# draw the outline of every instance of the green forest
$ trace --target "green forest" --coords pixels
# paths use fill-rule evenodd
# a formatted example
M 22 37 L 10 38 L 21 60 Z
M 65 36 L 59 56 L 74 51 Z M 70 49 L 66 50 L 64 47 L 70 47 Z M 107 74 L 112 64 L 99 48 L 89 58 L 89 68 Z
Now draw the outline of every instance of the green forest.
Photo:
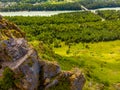
M 120 4 L 119 0 L 0 0 L 3 4 L 3 5 L 6 4 L 5 6 L 0 8 L 0 11 L 42 11 L 46 10 L 50 11 L 61 10 L 81 10 L 81 5 L 82 5 L 89 9 L 94 9 L 108 7 L 119 7 L 120 5 Z M 8 2 L 14 3 L 15 1 L 15 4 L 11 5 L 7 5 Z
M 120 11 L 111 11 L 107 10 L 109 11 L 97 11 L 99 15 L 89 12 L 77 12 L 67 13 L 56 15 L 49 17 L 41 17 L 37 16 L 33 17 L 22 17 L 24 16 L 7 17 L 9 20 L 14 22 L 21 27 L 21 29 L 25 31 L 27 34 L 29 40 L 41 40 L 46 43 L 48 44 L 50 43 L 54 43 L 55 40 L 58 40 L 66 42 L 66 44 L 72 43 L 87 42 L 91 42 L 108 41 L 120 39 L 120 20 L 119 22 L 120 16 Z M 101 17 L 105 18 L 106 19 L 103 23 Z M 108 17 L 110 18 L 107 18 Z M 118 21 L 115 21 L 116 20 Z
M 32 44 L 38 52 L 40 57 L 46 60 L 52 61 L 56 61 L 59 63 L 63 70 L 70 70 L 73 68 L 80 68 L 81 70 L 84 74 L 87 80 L 86 85 L 85 85 L 83 90 L 119 90 L 118 86 L 120 79 L 119 75 L 120 73 L 120 55 L 119 57 L 120 50 L 120 46 L 119 48 L 120 42 L 120 11 L 110 10 L 106 10 L 108 11 L 96 11 L 97 14 L 88 11 L 88 12 L 83 11 L 83 12 L 62 13 L 62 14 L 55 15 L 48 17 L 33 16 L 33 17 L 28 16 L 28 17 L 19 16 L 9 17 L 4 17 L 6 18 L 10 21 L 11 21 L 17 24 L 26 34 L 29 44 Z M 59 90 L 60 86 L 56 89 L 51 89 L 54 90 Z

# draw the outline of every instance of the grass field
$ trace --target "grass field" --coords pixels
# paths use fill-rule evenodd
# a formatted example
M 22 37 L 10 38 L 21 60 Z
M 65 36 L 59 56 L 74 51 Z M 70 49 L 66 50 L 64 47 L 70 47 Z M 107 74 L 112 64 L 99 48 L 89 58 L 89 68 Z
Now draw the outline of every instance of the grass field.
M 117 86 L 120 82 L 120 54 L 120 40 L 116 40 L 118 41 L 101 42 L 97 43 L 82 43 L 71 45 L 70 48 L 63 43 L 61 45 L 63 46 L 59 48 L 54 48 L 55 53 L 60 55 L 64 57 L 64 60 L 58 60 L 62 68 L 62 69 L 67 70 L 77 67 L 81 68 L 82 71 L 85 75 L 87 79 L 86 86 L 85 85 L 84 90 L 119 90 L 119 86 Z
M 74 68 L 80 68 L 81 70 L 84 74 L 87 80 L 83 90 L 120 90 L 120 55 L 120 40 L 116 40 L 116 41 L 103 42 L 93 43 L 85 43 L 73 44 L 70 46 L 68 46 L 63 43 L 61 43 L 61 47 L 57 48 L 53 48 L 54 52 L 58 55 L 60 56 L 53 58 L 53 60 L 57 61 L 60 65 L 63 71 L 64 70 L 70 70 Z M 32 41 L 31 43 L 38 51 L 39 52 L 50 51 L 50 49 L 48 50 L 43 50 L 45 49 L 41 47 L 40 46 L 39 41 Z M 49 59 L 50 60 L 51 60 L 52 52 L 47 52 L 45 56 L 45 52 L 43 55 Z M 42 56 L 40 52 L 39 54 L 41 56 Z M 46 49 L 46 46 L 45 48 Z M 40 51 L 41 50 L 43 51 Z M 46 56 L 47 55 L 49 56 Z

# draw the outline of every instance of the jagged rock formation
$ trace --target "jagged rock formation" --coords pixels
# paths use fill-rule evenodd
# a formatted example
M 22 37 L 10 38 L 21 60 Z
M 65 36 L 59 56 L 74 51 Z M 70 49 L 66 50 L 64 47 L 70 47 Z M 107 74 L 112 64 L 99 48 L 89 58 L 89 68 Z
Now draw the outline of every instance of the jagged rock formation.
M 12 38 L 21 38 L 25 37 L 24 33 L 20 31 L 19 27 L 18 27 L 13 23 L 9 22 L 3 18 L 2 17 L 1 15 L 0 18 L 0 40 L 2 40 Z
M 41 60 L 38 56 L 36 50 L 33 49 L 27 42 L 24 37 L 25 37 L 23 32 L 20 31 L 20 30 L 15 24 L 7 22 L 7 21 L 0 16 L 0 78 L 4 77 L 3 76 L 3 74 L 2 74 L 5 68 L 8 67 L 15 73 L 15 79 L 19 81 L 17 82 L 15 82 L 16 88 L 16 90 L 60 90 L 59 87 L 62 87 L 67 90 L 82 90 L 83 86 L 85 82 L 85 79 L 81 72 L 78 69 L 74 71 L 70 71 L 66 72 L 65 71 L 61 71 L 60 66 L 56 63 L 49 62 L 44 60 Z

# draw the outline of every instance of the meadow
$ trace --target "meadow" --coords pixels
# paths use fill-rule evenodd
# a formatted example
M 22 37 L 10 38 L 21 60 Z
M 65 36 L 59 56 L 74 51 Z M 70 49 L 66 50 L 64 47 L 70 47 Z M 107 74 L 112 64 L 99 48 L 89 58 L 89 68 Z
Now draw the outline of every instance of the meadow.
M 120 76 L 120 58 L 119 53 L 120 55 L 120 49 L 119 44 L 120 46 L 120 40 L 115 40 L 117 41 L 100 42 L 94 43 L 80 43 L 71 45 L 69 49 L 69 46 L 67 44 L 66 46 L 64 42 L 61 43 L 61 47 L 57 48 L 54 48 L 52 52 L 49 48 L 49 47 L 44 46 L 44 48 L 40 43 L 40 41 L 29 42 L 38 50 L 39 54 L 39 56 L 45 59 L 46 60 L 53 61 L 57 61 L 58 64 L 60 64 L 61 68 L 68 71 L 75 68 L 80 68 L 81 72 L 84 73 L 85 76 L 87 80 L 85 86 L 83 90 L 116 90 L 120 87 L 116 85 L 120 84 L 119 83 L 120 79 L 119 74 Z M 43 51 L 47 51 L 46 53 L 42 53 L 40 52 L 45 52 Z M 42 47 L 42 51 L 41 49 Z M 69 53 L 68 51 L 69 50 Z
M 81 43 L 73 45 L 70 48 L 64 44 L 59 48 L 54 48 L 55 53 L 65 57 L 68 59 L 63 62 L 66 64 L 61 64 L 61 65 L 63 68 L 68 70 L 73 68 L 74 67 L 78 67 L 82 69 L 82 72 L 84 72 L 86 76 L 88 81 L 87 80 L 86 88 L 85 86 L 84 90 L 96 90 L 98 88 L 102 88 L 99 90 L 116 90 L 115 88 L 117 83 L 119 83 L 120 79 L 119 74 L 120 76 L 120 58 L 119 53 L 120 55 L 120 49 L 119 44 L 120 46 L 120 40 L 116 40 L 116 41 L 103 42 L 95 43 Z M 69 50 L 69 53 L 66 52 Z

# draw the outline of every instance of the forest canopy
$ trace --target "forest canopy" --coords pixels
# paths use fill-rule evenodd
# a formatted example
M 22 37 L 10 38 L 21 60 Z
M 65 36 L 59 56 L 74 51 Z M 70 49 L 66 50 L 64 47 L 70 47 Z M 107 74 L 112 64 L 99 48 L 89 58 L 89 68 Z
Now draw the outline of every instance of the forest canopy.
M 109 11 L 109 10 L 107 11 L 97 11 L 98 13 L 98 15 L 94 14 L 90 12 L 77 12 L 67 13 L 56 15 L 54 15 L 50 17 L 38 17 L 40 16 L 28 17 L 19 16 L 11 17 L 5 17 L 7 18 L 11 21 L 15 22 L 16 24 L 20 26 L 22 30 L 24 30 L 27 34 L 27 36 L 30 41 L 35 40 L 39 40 L 44 42 L 48 44 L 53 43 L 57 41 L 62 41 L 66 42 L 66 44 L 72 43 L 87 42 L 91 42 L 108 41 L 120 39 L 120 18 L 120 11 L 114 11 L 115 10 Z M 101 17 L 102 17 L 106 20 L 104 21 L 102 21 Z M 114 14 L 112 13 L 114 12 Z M 108 17 L 109 15 L 109 19 Z
M 4 6 L 0 8 L 1 11 L 26 11 L 24 10 L 31 11 L 36 11 L 51 10 L 49 11 L 54 10 L 81 10 L 81 5 L 82 5 L 89 9 L 94 9 L 108 7 L 119 7 L 120 5 L 120 4 L 119 0 L 0 0 L 3 4 L 2 6 Z M 12 2 L 11 3 L 15 2 L 17 4 L 9 5 L 8 6 L 8 2 Z

